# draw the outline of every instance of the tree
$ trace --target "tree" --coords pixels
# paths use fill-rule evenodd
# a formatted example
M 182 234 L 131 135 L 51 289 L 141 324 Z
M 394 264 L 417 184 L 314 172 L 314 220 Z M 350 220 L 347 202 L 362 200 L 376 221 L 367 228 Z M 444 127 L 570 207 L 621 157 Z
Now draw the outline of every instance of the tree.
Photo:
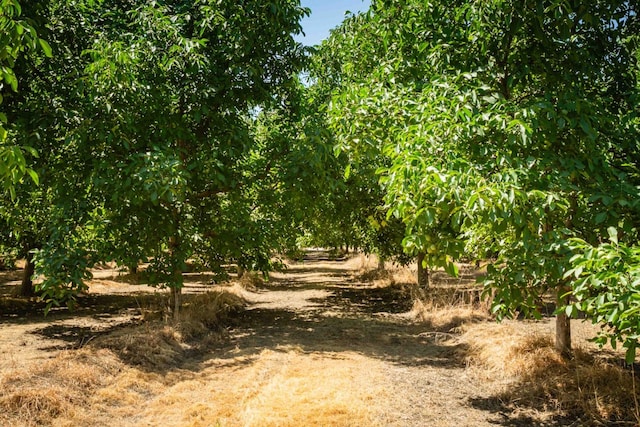
M 618 231 L 613 227 L 608 230 L 609 241 L 594 246 L 581 239 L 572 239 L 572 248 L 575 253 L 572 259 L 572 269 L 566 272 L 564 276 L 575 278 L 573 290 L 574 302 L 566 308 L 567 312 L 579 311 L 584 313 L 595 322 L 607 325 L 599 334 L 596 340 L 601 346 L 609 342 L 614 349 L 620 341 L 626 349 L 626 362 L 631 365 L 635 359 L 639 336 L 638 332 L 640 321 L 640 248 L 637 244 L 632 247 L 618 241 Z
M 33 278 L 35 271 L 35 264 L 34 257 L 36 252 L 45 243 L 47 236 L 47 232 L 44 226 L 47 222 L 47 215 L 52 214 L 49 203 L 51 201 L 46 199 L 47 190 L 40 186 L 33 188 L 27 183 L 22 183 L 15 186 L 15 195 L 12 200 L 9 195 L 5 195 L 0 208 L 0 243 L 11 251 L 16 258 L 25 259 L 25 264 L 22 281 L 19 291 L 19 296 L 30 297 L 36 295 L 33 283 Z
M 616 1 L 576 2 L 532 1 L 433 2 L 429 3 L 376 1 L 367 15 L 374 45 L 391 47 L 369 74 L 345 86 L 333 97 L 332 122 L 346 149 L 367 145 L 363 133 L 391 159 L 391 165 L 379 171 L 391 215 L 402 219 L 407 225 L 406 248 L 426 254 L 426 265 L 442 266 L 455 275 L 455 260 L 463 256 L 478 231 L 491 232 L 490 249 L 501 256 L 489 269 L 485 284 L 488 293 L 496 293 L 493 308 L 498 317 L 513 315 L 515 310 L 539 318 L 543 299 L 551 291 L 557 302 L 557 349 L 564 354 L 570 354 L 570 333 L 567 315 L 575 282 L 565 273 L 572 268 L 571 238 L 579 238 L 595 244 L 609 226 L 621 227 L 628 242 L 637 241 L 638 187 L 637 128 L 636 67 L 630 43 L 637 31 L 637 2 Z
M 18 77 L 13 69 L 16 60 L 27 50 L 33 50 L 40 47 L 47 56 L 51 56 L 51 50 L 47 42 L 38 37 L 35 27 L 27 20 L 21 19 L 22 8 L 16 0 L 1 0 L 0 5 L 0 27 L 2 31 L 0 38 L 0 104 L 2 104 L 6 92 L 5 85 L 13 92 L 18 91 Z M 8 118 L 5 113 L 0 112 L 0 186 L 14 196 L 14 185 L 21 181 L 24 175 L 29 174 L 32 180 L 37 184 L 38 178 L 34 171 L 28 167 L 24 154 L 25 151 L 35 157 L 36 151 L 26 146 L 6 145 L 7 133 L 5 126 Z
M 21 185 L 14 206 L 3 214 L 11 226 L 8 233 L 24 235 L 30 226 L 39 237 L 35 271 L 45 278 L 37 290 L 50 306 L 65 301 L 72 303 L 75 295 L 86 288 L 85 280 L 90 277 L 89 267 L 98 261 L 115 260 L 130 267 L 147 258 L 151 263 L 149 270 L 154 283 L 172 288 L 176 313 L 180 304 L 181 274 L 188 259 L 196 259 L 212 270 L 231 262 L 253 269 L 270 270 L 272 249 L 282 247 L 292 236 L 281 232 L 285 222 L 279 215 L 287 210 L 280 199 L 279 210 L 263 206 L 274 197 L 285 197 L 280 183 L 282 164 L 266 172 L 259 168 L 274 149 L 286 152 L 292 143 L 284 133 L 277 138 L 264 138 L 254 131 L 257 112 L 278 109 L 285 115 L 296 110 L 297 74 L 305 60 L 305 52 L 291 37 L 300 30 L 299 19 L 308 12 L 295 1 L 264 2 L 200 1 L 143 2 L 124 0 L 115 2 L 80 0 L 70 5 L 65 1 L 31 2 L 25 12 L 41 21 L 57 55 L 44 71 L 23 60 L 19 65 L 30 78 L 24 92 L 11 99 L 12 134 L 15 141 L 27 141 L 43 153 L 37 165 L 44 186 L 40 196 Z M 20 206 L 37 206 L 38 196 L 44 201 L 37 224 L 16 221 Z
M 146 251 L 152 262 L 149 271 L 156 283 L 166 285 L 172 290 L 174 311 L 178 311 L 183 270 L 187 259 L 198 256 L 208 268 L 214 268 L 232 259 L 248 263 L 248 258 L 259 259 L 259 268 L 268 269 L 269 247 L 253 240 L 261 229 L 247 198 L 253 200 L 245 165 L 251 155 L 255 142 L 250 132 L 251 115 L 258 109 L 286 103 L 296 74 L 304 60 L 303 51 L 291 36 L 300 30 L 299 20 L 307 11 L 299 6 L 297 1 L 263 2 L 202 1 L 194 2 L 168 1 L 160 3 L 134 2 L 121 9 L 108 2 L 79 2 L 90 12 L 100 17 L 103 30 L 90 50 L 91 60 L 83 78 L 85 97 L 89 100 L 80 122 L 71 134 L 86 157 L 92 159 L 90 178 L 86 185 L 102 211 L 90 221 L 100 240 L 118 243 L 124 240 L 122 249 L 99 253 L 97 258 L 118 256 L 120 262 L 133 263 Z M 43 289 L 61 287 L 53 264 L 46 263 L 48 253 L 42 252 Z
M 72 277 L 63 288 L 48 287 L 42 296 L 47 302 L 62 301 L 68 295 L 73 295 L 87 275 L 82 270 L 91 263 L 87 255 L 96 251 L 89 249 L 96 240 L 89 239 L 86 225 L 95 213 L 99 202 L 88 197 L 88 185 L 92 164 L 91 153 L 83 149 L 74 131 L 82 119 L 88 103 L 81 90 L 81 77 L 89 60 L 83 53 L 102 30 L 88 10 L 69 6 L 66 1 L 43 1 L 27 2 L 22 9 L 22 16 L 38 28 L 40 33 L 50 41 L 56 54 L 44 61 L 33 49 L 14 61 L 14 71 L 25 79 L 20 91 L 6 96 L 5 101 L 8 119 L 8 140 L 15 146 L 31 147 L 40 154 L 30 162 L 30 166 L 39 178 L 40 184 L 36 189 L 28 181 L 15 185 L 12 199 L 5 199 L 0 214 L 3 223 L 2 239 L 27 261 L 21 292 L 25 297 L 34 293 L 31 279 L 35 263 L 50 262 L 50 278 L 57 280 Z

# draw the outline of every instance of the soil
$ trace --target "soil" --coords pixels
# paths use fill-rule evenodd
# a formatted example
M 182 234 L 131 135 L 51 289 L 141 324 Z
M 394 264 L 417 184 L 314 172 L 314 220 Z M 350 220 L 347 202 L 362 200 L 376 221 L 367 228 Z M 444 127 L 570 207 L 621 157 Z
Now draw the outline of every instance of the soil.
M 383 286 L 357 281 L 357 266 L 348 260 L 331 260 L 323 251 L 310 251 L 302 261 L 290 264 L 285 272 L 272 274 L 270 281 L 242 292 L 248 303 L 247 309 L 234 318 L 221 343 L 183 359 L 161 372 L 150 372 L 127 364 L 109 387 L 122 387 L 123 375 L 135 371 L 138 379 L 135 398 L 122 394 L 118 403 L 107 403 L 109 390 L 103 390 L 92 398 L 98 409 L 86 409 L 79 419 L 87 425 L 153 426 L 214 425 L 227 426 L 294 425 L 456 426 L 537 425 L 568 425 L 565 420 L 547 419 L 543 422 L 518 414 L 509 414 L 494 398 L 496 390 L 471 371 L 465 362 L 466 346 L 455 330 L 413 321 L 409 315 L 414 301 L 403 285 Z M 143 321 L 144 308 L 150 301 L 165 298 L 164 293 L 142 285 L 131 285 L 117 279 L 122 275 L 112 268 L 96 271 L 89 295 L 81 297 L 79 310 L 71 314 L 61 309 L 46 317 L 32 312 L 33 306 L 8 309 L 9 304 L 0 307 L 0 378 L 13 372 L 27 370 L 64 352 L 90 347 L 95 338 Z M 187 277 L 186 293 L 218 288 L 206 274 L 193 274 Z M 19 276 L 9 274 L 0 286 L 0 294 L 9 295 L 18 285 Z

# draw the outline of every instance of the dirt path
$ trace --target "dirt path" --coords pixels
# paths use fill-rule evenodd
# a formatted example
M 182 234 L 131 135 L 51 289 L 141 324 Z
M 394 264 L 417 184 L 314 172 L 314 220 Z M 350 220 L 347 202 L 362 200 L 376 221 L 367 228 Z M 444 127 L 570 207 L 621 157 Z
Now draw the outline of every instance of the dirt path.
M 247 295 L 251 305 L 230 333 L 230 342 L 223 349 L 206 355 L 169 380 L 167 386 L 130 425 L 209 425 L 213 419 L 219 425 L 330 426 L 493 426 L 497 420 L 489 413 L 471 406 L 471 399 L 484 397 L 481 387 L 468 375 L 460 356 L 464 350 L 454 337 L 409 323 L 404 315 L 411 307 L 412 301 L 396 287 L 376 288 L 349 280 L 350 268 L 343 263 L 324 260 L 321 253 L 313 253 L 302 263 L 292 265 L 285 274 L 276 274 L 267 286 Z
M 352 280 L 353 266 L 346 262 L 329 261 L 322 252 L 313 252 L 302 262 L 291 265 L 286 273 L 274 274 L 270 282 L 244 295 L 251 304 L 229 330 L 229 340 L 215 350 L 192 357 L 164 372 L 150 372 L 134 367 L 118 368 L 119 373 L 92 397 L 87 407 L 58 420 L 57 425 L 192 426 L 493 426 L 502 422 L 499 415 L 472 403 L 489 397 L 462 362 L 465 348 L 455 335 L 435 331 L 409 321 L 406 315 L 413 302 L 399 287 L 378 287 Z M 48 319 L 46 323 L 6 323 L 0 329 L 0 343 L 4 368 L 17 369 L 53 356 L 85 330 L 110 330 L 135 318 L 133 311 L 117 307 L 103 316 L 81 316 Z M 32 350 L 27 358 L 22 356 L 21 348 Z

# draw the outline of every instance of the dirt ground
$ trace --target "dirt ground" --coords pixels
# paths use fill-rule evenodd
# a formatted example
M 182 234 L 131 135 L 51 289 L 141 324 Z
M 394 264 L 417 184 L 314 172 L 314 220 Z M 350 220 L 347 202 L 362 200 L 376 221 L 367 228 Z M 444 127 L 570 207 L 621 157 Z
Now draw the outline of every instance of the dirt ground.
M 52 419 L 25 419 L 23 425 L 168 426 L 449 426 L 548 426 L 581 425 L 579 420 L 568 420 L 552 412 L 537 410 L 535 416 L 525 412 L 510 412 L 499 400 L 508 379 L 489 381 L 468 363 L 469 344 L 461 335 L 467 323 L 489 322 L 467 316 L 441 322 L 416 322 L 411 313 L 414 301 L 404 285 L 384 286 L 358 280 L 356 272 L 363 267 L 354 260 L 330 260 L 323 251 L 309 252 L 303 261 L 290 264 L 286 272 L 272 274 L 270 281 L 249 289 L 234 288 L 247 302 L 246 310 L 234 316 L 222 339 L 203 351 L 188 352 L 157 370 L 124 360 L 94 345 L 102 338 L 143 322 L 148 301 L 164 298 L 164 293 L 145 286 L 125 283 L 116 270 L 97 270 L 89 292 L 74 315 L 61 310 L 46 317 L 0 307 L 0 375 L 0 384 L 18 381 L 22 372 L 33 372 L 43 378 L 47 363 L 80 369 L 70 361 L 81 360 L 81 367 L 102 372 L 82 397 L 71 399 L 74 410 L 52 412 Z M 187 276 L 187 294 L 225 287 L 211 284 L 211 277 L 205 274 Z M 5 276 L 6 283 L 0 285 L 0 294 L 9 294 L 18 284 L 17 277 Z M 549 322 L 518 326 L 531 329 L 531 333 L 550 332 Z

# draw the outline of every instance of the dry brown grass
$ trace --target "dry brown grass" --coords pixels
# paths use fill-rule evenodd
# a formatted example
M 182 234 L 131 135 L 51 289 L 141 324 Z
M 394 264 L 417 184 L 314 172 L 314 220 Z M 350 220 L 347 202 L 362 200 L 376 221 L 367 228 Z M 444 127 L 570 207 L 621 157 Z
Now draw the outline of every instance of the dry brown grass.
M 135 327 L 119 330 L 95 340 L 94 345 L 112 350 L 128 363 L 145 367 L 152 370 L 163 369 L 180 363 L 184 358 L 186 352 L 195 350 L 198 346 L 204 348 L 213 343 L 218 342 L 223 338 L 225 332 L 219 327 L 226 322 L 229 314 L 242 309 L 245 304 L 243 299 L 235 293 L 227 291 L 189 295 L 185 295 L 184 306 L 177 319 L 149 321 Z
M 358 254 L 353 254 L 342 263 L 343 267 L 347 270 L 355 271 L 361 273 L 367 271 L 372 270 L 377 268 L 378 262 L 376 255 L 366 255 L 362 253 L 356 253 Z
M 96 346 L 112 350 L 126 363 L 154 370 L 162 370 L 180 363 L 183 359 L 184 355 L 189 349 L 189 345 L 183 341 L 182 336 L 174 325 L 163 325 L 159 322 L 150 322 L 136 327 L 119 330 L 107 336 L 96 339 L 93 343 Z
M 38 380 L 30 385 L 28 397 L 20 393 L 19 384 L 6 388 L 0 396 L 9 395 L 7 411 L 0 414 L 0 425 L 23 426 L 50 425 L 70 426 L 85 425 L 104 425 L 231 426 L 257 427 L 268 426 L 290 427 L 299 426 L 375 426 L 378 406 L 386 395 L 380 385 L 385 381 L 380 377 L 381 363 L 356 354 L 335 354 L 333 358 L 318 354 L 308 354 L 296 348 L 280 348 L 276 350 L 265 350 L 250 359 L 240 357 L 228 361 L 230 367 L 218 362 L 195 373 L 185 370 L 162 373 L 147 372 L 122 364 L 110 353 L 103 350 L 98 356 L 81 350 L 94 359 L 90 361 L 76 360 L 78 353 L 61 356 L 45 369 L 30 374 Z M 108 366 L 101 371 L 95 367 L 108 362 Z M 233 367 L 236 362 L 243 368 Z
M 209 330 L 218 327 L 226 322 L 230 314 L 238 312 L 244 309 L 246 303 L 241 294 L 233 288 L 229 288 L 219 292 L 209 292 L 201 294 L 189 296 L 185 302 L 185 306 L 181 312 L 179 318 L 178 326 L 182 327 L 182 333 L 187 332 L 190 324 L 202 325 Z M 196 327 L 196 330 L 200 329 Z
M 236 421 L 232 417 L 230 425 L 257 426 L 351 426 L 372 425 L 373 421 L 370 402 L 376 394 L 381 392 L 374 385 L 367 382 L 373 378 L 362 378 L 361 367 L 367 360 L 355 355 L 333 359 L 321 356 L 301 354 L 294 350 L 286 353 L 262 352 L 259 360 L 252 368 L 249 381 L 243 389 L 239 404 Z M 282 361 L 281 369 L 269 372 L 267 367 L 272 367 L 275 360 Z M 362 385 L 354 390 L 354 382 Z
M 49 425 L 57 418 L 74 416 L 82 410 L 91 394 L 96 388 L 106 385 L 109 381 L 122 367 L 114 355 L 106 350 L 94 351 L 86 349 L 72 352 L 63 352 L 57 357 L 40 365 L 34 365 L 29 369 L 16 371 L 5 376 L 0 383 L 0 425 L 24 426 Z
M 577 348 L 571 360 L 564 360 L 554 349 L 552 335 L 548 329 L 534 323 L 512 322 L 501 324 L 489 323 L 489 302 L 479 300 L 480 290 L 473 279 L 477 272 L 470 266 L 462 266 L 464 276 L 454 283 L 439 272 L 432 275 L 432 287 L 423 292 L 417 289 L 415 269 L 387 264 L 385 271 L 376 270 L 377 262 L 373 257 L 359 256 L 358 279 L 381 287 L 403 282 L 412 285 L 415 300 L 413 308 L 406 316 L 413 321 L 423 323 L 436 331 L 460 334 L 461 355 L 466 361 L 473 376 L 494 390 L 495 400 L 505 411 L 526 413 L 525 419 L 536 419 L 541 421 L 560 416 L 579 419 L 582 425 L 598 425 L 615 422 L 625 425 L 640 425 L 640 380 L 636 383 L 633 372 L 611 361 L 611 357 L 593 347 Z
M 359 263 L 357 277 L 359 281 L 371 283 L 374 287 L 401 286 L 412 295 L 414 302 L 413 308 L 405 316 L 412 321 L 422 323 L 437 331 L 446 332 L 461 332 L 466 325 L 489 320 L 489 306 L 487 302 L 479 301 L 480 290 L 473 280 L 465 278 L 460 280 L 459 286 L 454 286 L 438 283 L 437 278 L 429 289 L 423 291 L 417 287 L 416 267 L 402 266 L 391 263 L 387 263 L 384 270 L 377 270 L 377 261 L 375 257 L 361 255 L 353 261 Z
M 236 281 L 241 287 L 247 290 L 252 291 L 256 290 L 260 286 L 264 285 L 265 281 L 259 272 L 255 272 L 251 271 L 252 272 L 246 272 L 238 279 Z
M 634 373 L 613 362 L 592 348 L 576 348 L 572 360 L 562 359 L 554 349 L 552 338 L 549 334 L 544 334 L 532 323 L 530 328 L 514 322 L 508 322 L 503 324 L 484 324 L 475 326 L 463 335 L 462 341 L 467 344 L 466 361 L 476 376 L 489 384 L 493 383 L 496 388 L 495 398 L 511 411 L 525 411 L 540 416 L 545 411 L 580 419 L 583 425 L 603 425 L 600 423 L 620 422 L 624 425 L 634 425 L 640 421 L 636 399 L 640 400 L 640 388 L 634 382 Z
M 243 307 L 245 302 L 233 292 L 211 292 L 202 294 L 186 296 L 184 308 L 178 320 L 167 321 L 155 320 L 132 327 L 119 329 L 110 334 L 91 341 L 90 345 L 80 350 L 64 352 L 42 365 L 32 365 L 27 369 L 13 371 L 4 376 L 0 382 L 0 425 L 23 426 L 50 425 L 93 425 L 98 415 L 88 407 L 94 405 L 105 408 L 138 403 L 148 396 L 152 372 L 162 372 L 178 367 L 193 350 L 202 350 L 223 337 L 222 326 L 230 313 Z
M 385 262 L 385 269 L 378 268 L 379 264 L 378 259 L 375 255 L 355 254 L 343 263 L 346 268 L 353 271 L 352 275 L 352 279 L 358 282 L 370 283 L 374 287 L 383 287 L 397 285 L 413 286 L 417 284 L 415 274 L 407 267 L 390 262 Z
M 285 330 L 304 338 L 297 341 L 290 336 L 281 342 L 270 325 L 254 325 L 236 332 L 231 345 L 210 352 L 212 343 L 224 339 L 227 316 L 244 305 L 243 296 L 261 310 L 298 310 L 309 307 L 308 298 L 326 298 L 332 291 L 305 288 L 252 293 L 241 284 L 219 287 L 224 292 L 184 296 L 185 306 L 177 320 L 170 319 L 165 311 L 166 299 L 150 300 L 141 309 L 149 320 L 131 328 L 121 328 L 93 340 L 81 350 L 65 352 L 48 361 L 0 376 L 0 426 L 156 425 L 171 426 L 293 426 L 534 425 L 580 425 L 634 425 L 640 423 L 633 397 L 638 395 L 630 371 L 615 365 L 588 347 L 577 350 L 573 360 L 565 361 L 554 353 L 547 323 L 508 322 L 501 324 L 489 323 L 486 307 L 477 302 L 471 285 L 441 281 L 436 283 L 408 313 L 387 316 L 394 323 L 377 326 L 390 336 L 362 346 L 377 351 L 361 353 L 357 343 L 346 345 L 336 337 L 328 319 L 317 317 L 318 328 Z M 386 274 L 376 273 L 377 261 L 358 255 L 340 264 L 340 271 L 347 267 L 370 282 L 349 284 L 351 293 L 394 285 L 409 293 L 415 286 L 414 270 L 387 265 Z M 345 286 L 343 276 L 326 276 L 329 263 L 317 263 L 318 273 L 302 267 L 297 284 L 328 283 L 332 286 Z M 433 332 L 452 338 L 443 343 L 412 339 Z M 352 340 L 349 324 L 339 321 L 337 332 Z M 403 342 L 393 338 L 405 335 L 405 328 L 416 328 Z M 305 346 L 313 337 L 324 346 Z M 375 289 L 374 295 L 388 296 L 384 289 Z M 308 317 L 313 311 L 300 312 Z M 406 317 L 400 323 L 395 316 Z
M 488 311 L 483 308 L 473 304 L 449 305 L 440 305 L 430 301 L 416 300 L 412 309 L 407 315 L 413 321 L 422 323 L 437 331 L 445 332 L 460 333 L 467 329 L 470 325 L 486 321 L 490 318 Z

